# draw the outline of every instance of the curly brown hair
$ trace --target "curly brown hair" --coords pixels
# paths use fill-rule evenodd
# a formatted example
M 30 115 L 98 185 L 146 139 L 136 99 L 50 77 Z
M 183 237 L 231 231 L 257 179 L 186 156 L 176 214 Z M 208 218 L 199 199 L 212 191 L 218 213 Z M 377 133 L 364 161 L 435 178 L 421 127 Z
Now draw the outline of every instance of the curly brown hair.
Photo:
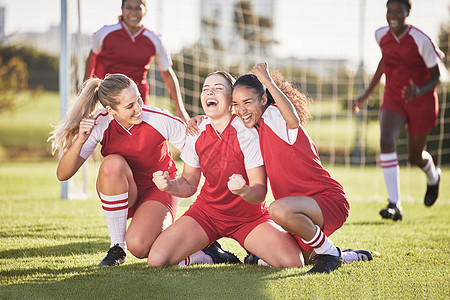
M 293 104 L 295 108 L 300 119 L 301 124 L 304 125 L 311 117 L 310 109 L 311 99 L 304 93 L 290 82 L 286 80 L 280 71 L 275 70 L 270 72 L 272 78 L 275 83 L 278 87 L 286 96 Z M 268 96 L 270 95 L 271 101 L 275 102 L 269 92 L 267 92 Z

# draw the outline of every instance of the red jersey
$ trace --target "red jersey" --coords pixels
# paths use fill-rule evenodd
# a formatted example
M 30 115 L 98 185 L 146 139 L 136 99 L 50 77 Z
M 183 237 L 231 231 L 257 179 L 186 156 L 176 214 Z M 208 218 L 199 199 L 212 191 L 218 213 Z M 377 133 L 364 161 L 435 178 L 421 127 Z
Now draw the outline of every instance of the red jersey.
M 186 134 L 185 133 L 185 124 L 179 119 L 174 117 L 164 110 L 152 107 L 144 106 L 142 112 L 142 117 L 143 121 L 139 124 L 133 126 L 127 130 L 110 115 L 103 109 L 96 114 L 95 118 L 98 123 L 93 129 L 90 136 L 83 146 L 80 155 L 82 158 L 86 159 L 91 155 L 98 143 L 102 144 L 101 153 L 104 157 L 111 154 L 117 154 L 123 156 L 133 172 L 134 180 L 138 186 L 155 186 L 152 180 L 153 173 L 159 170 L 167 171 L 171 174 L 171 178 L 175 177 L 177 169 L 168 146 L 167 140 L 174 146 L 181 151 L 184 146 Z
M 409 86 L 411 79 L 418 87 L 423 85 L 432 77 L 428 69 L 437 65 L 439 60 L 444 57 L 443 53 L 437 48 L 432 40 L 424 33 L 414 26 L 408 25 L 408 29 L 399 37 L 392 33 L 387 26 L 378 29 L 375 34 L 376 39 L 382 51 L 383 67 L 383 71 L 386 77 L 386 85 L 384 95 L 384 99 L 395 100 L 404 102 L 405 101 L 402 97 L 402 90 L 404 86 Z M 434 89 L 419 97 L 417 100 L 424 99 L 437 98 L 436 90 Z
M 289 196 L 311 196 L 328 192 L 332 192 L 340 194 L 346 198 L 343 188 L 322 166 L 315 146 L 307 133 L 301 125 L 296 129 L 288 129 L 285 121 L 277 107 L 271 104 L 266 110 L 262 116 L 259 130 L 261 150 L 271 187 L 275 200 Z
M 232 220 L 244 222 L 254 220 L 262 215 L 268 209 L 265 201 L 261 204 L 250 204 L 239 196 L 232 193 L 228 188 L 227 183 L 231 174 L 241 174 L 248 185 L 248 178 L 246 174 L 246 170 L 262 166 L 263 162 L 258 142 L 258 134 L 255 128 L 250 129 L 246 128 L 241 119 L 234 114 L 222 133 L 218 133 L 213 127 L 209 119 L 204 119 L 199 127 L 201 134 L 194 137 L 190 136 L 186 137 L 186 144 L 181 156 L 182 160 L 191 167 L 200 168 L 205 180 L 195 203 L 202 211 L 215 218 L 223 220 Z
M 132 35 L 124 23 L 121 22 L 117 24 L 104 26 L 93 35 L 92 42 L 92 51 L 96 58 L 94 75 L 102 80 L 106 74 L 120 73 L 128 76 L 137 84 L 142 98 L 146 104 L 148 96 L 148 84 L 146 79 L 152 58 L 156 57 L 160 70 L 166 71 L 173 65 L 170 56 L 166 51 L 159 36 L 142 26 L 136 34 Z

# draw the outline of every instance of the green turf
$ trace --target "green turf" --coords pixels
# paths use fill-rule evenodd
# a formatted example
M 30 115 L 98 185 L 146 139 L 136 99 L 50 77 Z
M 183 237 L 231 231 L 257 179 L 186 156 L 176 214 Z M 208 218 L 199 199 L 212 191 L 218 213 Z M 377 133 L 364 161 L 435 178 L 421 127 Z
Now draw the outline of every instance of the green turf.
M 426 209 L 422 203 L 425 180 L 422 172 L 414 168 L 401 167 L 402 196 L 404 195 L 404 221 L 395 223 L 378 217 L 378 210 L 385 205 L 385 194 L 381 169 L 374 167 L 360 168 L 335 166 L 329 170 L 345 187 L 350 197 L 351 211 L 347 223 L 331 237 L 335 244 L 343 249 L 350 247 L 371 249 L 381 254 L 371 262 L 347 264 L 330 275 L 305 275 L 308 268 L 276 269 L 254 266 L 203 265 L 190 267 L 148 268 L 145 260 L 136 259 L 129 253 L 127 262 L 119 267 L 100 268 L 96 266 L 105 254 L 109 244 L 108 233 L 100 205 L 93 188 L 97 164 L 91 163 L 88 168 L 88 177 L 90 197 L 85 200 L 59 200 L 60 186 L 55 177 L 56 161 L 51 160 L 36 162 L 0 162 L 0 299 L 105 299 L 109 298 L 126 299 L 448 299 L 450 295 L 449 253 L 450 205 L 450 190 L 445 175 L 450 173 L 450 168 L 443 169 L 443 178 L 440 198 L 434 207 Z M 237 243 L 229 239 L 220 239 L 224 248 L 232 250 L 243 260 L 245 252 Z M 190 201 L 185 199 L 181 205 L 180 214 L 186 209 Z

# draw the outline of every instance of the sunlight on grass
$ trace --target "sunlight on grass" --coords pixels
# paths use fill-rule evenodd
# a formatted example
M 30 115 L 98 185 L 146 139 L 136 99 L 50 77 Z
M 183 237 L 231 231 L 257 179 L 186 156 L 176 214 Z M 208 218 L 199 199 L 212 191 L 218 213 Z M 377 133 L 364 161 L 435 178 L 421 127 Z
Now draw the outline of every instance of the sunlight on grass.
M 257 266 L 231 265 L 202 265 L 189 267 L 147 268 L 145 259 L 138 259 L 129 254 L 126 263 L 120 267 L 104 268 L 96 267 L 109 247 L 108 233 L 99 202 L 93 190 L 98 163 L 90 163 L 88 169 L 89 198 L 85 200 L 59 200 L 60 184 L 55 177 L 56 160 L 39 162 L 3 162 L 0 166 L 0 241 L 3 247 L 0 251 L 0 294 L 2 299 L 94 299 L 117 298 L 146 299 L 150 298 L 191 299 L 431 299 L 445 299 L 450 293 L 449 231 L 450 227 L 450 190 L 447 185 L 442 186 L 440 198 L 433 208 L 425 208 L 422 203 L 425 177 L 418 169 L 401 167 L 402 192 L 405 196 L 404 205 L 404 221 L 395 222 L 380 219 L 378 212 L 385 204 L 386 199 L 381 170 L 376 167 L 345 167 L 335 166 L 329 169 L 333 176 L 343 184 L 349 195 L 351 210 L 347 223 L 331 237 L 335 244 L 343 249 L 353 247 L 373 250 L 381 254 L 371 262 L 347 264 L 330 275 L 310 275 L 305 273 L 309 268 L 275 269 Z M 220 242 L 224 248 L 235 253 L 243 260 L 247 253 L 233 240 L 224 237 Z M 192 200 L 186 200 L 180 209 L 180 214 L 187 209 Z M 444 168 L 443 174 L 449 173 L 450 169 Z

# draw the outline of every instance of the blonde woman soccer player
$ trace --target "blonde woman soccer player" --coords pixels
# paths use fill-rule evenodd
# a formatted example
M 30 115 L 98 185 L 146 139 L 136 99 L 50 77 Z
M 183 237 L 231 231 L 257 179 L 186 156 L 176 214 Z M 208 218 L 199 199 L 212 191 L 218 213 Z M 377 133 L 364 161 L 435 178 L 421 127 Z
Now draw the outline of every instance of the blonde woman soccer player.
M 127 76 L 120 74 L 112 74 L 103 79 L 90 79 L 86 81 L 76 101 L 66 117 L 55 129 L 51 138 L 53 152 L 59 151 L 61 157 L 57 169 L 57 179 L 66 181 L 73 176 L 93 152 L 97 144 L 101 144 L 101 153 L 104 158 L 99 168 L 96 186 L 111 238 L 111 248 L 99 265 L 119 265 L 125 261 L 127 247 L 133 255 L 139 258 L 146 258 L 155 240 L 162 231 L 174 221 L 178 207 L 178 199 L 167 193 L 159 190 L 153 183 L 152 174 L 158 170 L 166 170 L 170 178 L 175 178 L 177 169 L 168 146 L 168 141 L 181 151 L 185 143 L 185 125 L 181 120 L 170 115 L 167 111 L 152 107 L 144 106 L 136 84 Z M 209 254 L 214 255 L 220 248 L 207 249 Z M 133 218 L 127 231 L 126 229 L 127 217 Z
M 427 189 L 424 199 L 424 204 L 429 207 L 435 203 L 439 193 L 440 169 L 436 168 L 431 155 L 425 150 L 428 134 L 437 125 L 438 107 L 438 100 L 435 87 L 440 83 L 440 74 L 438 66 L 439 59 L 443 58 L 443 54 L 429 37 L 417 28 L 406 23 L 406 19 L 409 15 L 411 7 L 411 0 L 388 0 L 386 17 L 388 25 L 377 30 L 375 35 L 382 52 L 382 56 L 375 74 L 367 90 L 353 103 L 353 112 L 358 113 L 363 102 L 367 100 L 384 73 L 386 77 L 386 82 L 380 116 L 380 127 L 381 131 L 380 142 L 381 153 L 380 162 L 383 172 L 389 198 L 388 206 L 380 211 L 381 217 L 386 219 L 401 220 L 403 213 L 401 203 L 399 177 L 399 168 L 396 149 L 397 139 L 406 125 L 408 132 L 408 144 L 409 162 L 423 170 L 427 179 Z
M 165 230 L 156 240 L 149 254 L 148 262 L 149 266 L 161 266 L 172 265 L 183 259 L 187 262 L 195 255 L 191 255 L 221 237 L 229 237 L 235 239 L 243 247 L 261 258 L 273 267 L 303 267 L 303 259 L 301 251 L 295 240 L 286 232 L 280 228 L 270 219 L 265 201 L 267 179 L 259 147 L 258 136 L 255 128 L 246 128 L 240 118 L 232 114 L 231 95 L 234 79 L 227 72 L 216 72 L 209 75 L 204 82 L 201 97 L 202 106 L 208 118 L 200 125 L 200 135 L 187 138 L 181 157 L 185 163 L 182 176 L 172 180 L 165 168 L 154 174 L 154 181 L 160 190 L 178 197 L 190 197 L 196 192 L 202 173 L 205 181 L 196 200 L 186 213 Z

